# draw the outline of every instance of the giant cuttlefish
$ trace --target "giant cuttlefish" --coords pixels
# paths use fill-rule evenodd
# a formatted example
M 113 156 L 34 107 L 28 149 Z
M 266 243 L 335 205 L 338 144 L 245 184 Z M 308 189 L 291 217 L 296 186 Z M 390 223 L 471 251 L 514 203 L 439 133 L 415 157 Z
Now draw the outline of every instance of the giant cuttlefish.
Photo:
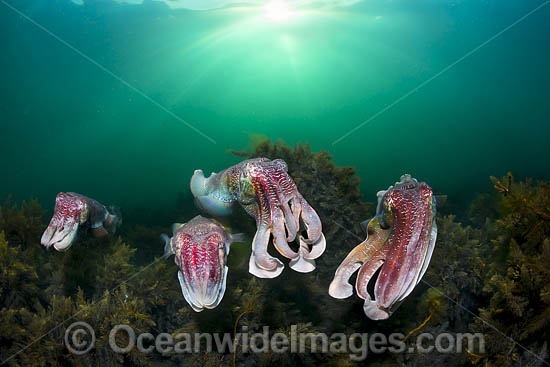
M 367 239 L 351 251 L 338 268 L 329 289 L 329 294 L 335 298 L 346 298 L 352 295 L 353 289 L 348 281 L 354 272 L 360 268 L 356 282 L 356 291 L 359 297 L 365 300 L 364 311 L 369 318 L 374 320 L 387 319 L 410 293 L 419 282 L 427 268 L 434 248 L 437 234 L 436 218 L 436 200 L 430 187 L 424 182 L 418 182 L 409 175 L 403 175 L 400 181 L 386 190 L 378 193 L 378 203 L 376 215 L 365 224 L 361 224 L 367 233 Z M 368 283 L 379 268 L 381 268 L 374 289 L 374 299 L 372 299 L 367 289 Z
M 90 228 L 95 237 L 101 237 L 105 236 L 109 233 L 114 233 L 122 221 L 120 211 L 114 207 L 106 207 L 97 201 L 82 195 L 72 192 L 66 193 L 59 193 L 56 198 L 56 203 L 53 216 L 41 239 L 41 244 L 47 247 L 53 246 L 58 251 L 65 251 L 75 242 L 79 228 Z
M 223 227 L 213 220 L 197 216 L 185 224 L 176 223 L 172 227 L 173 234 L 171 239 L 163 233 L 162 237 L 165 242 L 165 258 L 175 253 L 175 262 L 179 268 L 178 276 L 184 298 L 195 312 L 200 312 L 205 308 L 210 309 L 215 308 L 221 301 L 225 292 L 228 267 L 226 265 L 231 243 L 242 241 L 242 234 L 229 234 Z
M 258 277 L 265 278 L 274 278 L 282 272 L 284 266 L 280 260 L 269 255 L 267 248 L 272 234 L 275 248 L 285 257 L 291 259 L 289 266 L 296 271 L 309 272 L 315 268 L 314 260 L 324 252 L 326 244 L 320 220 L 317 214 L 299 192 L 294 182 L 287 172 L 287 164 L 281 159 L 271 160 L 264 158 L 257 158 L 243 161 L 218 173 L 213 173 L 206 179 L 201 169 L 195 171 L 190 183 L 197 207 L 214 216 L 224 216 L 230 214 L 237 201 L 248 214 L 255 218 L 257 230 L 252 243 L 252 253 L 249 263 L 249 272 Z M 300 230 L 300 218 L 305 226 L 308 237 L 298 236 L 300 247 L 297 252 L 293 251 L 288 243 L 295 240 Z

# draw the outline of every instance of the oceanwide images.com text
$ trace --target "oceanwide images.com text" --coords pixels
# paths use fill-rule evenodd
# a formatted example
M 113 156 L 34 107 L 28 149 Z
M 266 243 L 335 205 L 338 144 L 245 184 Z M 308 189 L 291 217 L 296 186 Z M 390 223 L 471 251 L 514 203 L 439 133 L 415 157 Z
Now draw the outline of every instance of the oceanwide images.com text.
M 138 333 L 129 325 L 121 324 L 116 326 L 110 331 L 108 344 L 115 353 L 128 353 L 136 349 L 141 353 L 148 354 L 155 352 L 165 355 L 175 353 L 180 354 L 205 352 L 232 353 L 236 351 L 244 353 L 340 353 L 348 354 L 351 360 L 358 361 L 365 360 L 369 353 L 379 354 L 384 353 L 461 353 L 465 351 L 482 355 L 485 350 L 484 335 L 480 333 L 442 333 L 438 334 L 420 333 L 405 343 L 406 337 L 401 333 L 392 333 L 388 335 L 381 333 L 353 333 L 349 335 L 342 333 L 327 334 L 323 333 L 298 332 L 298 325 L 292 325 L 288 333 L 270 333 L 270 326 L 264 326 L 261 332 L 250 332 L 245 325 L 236 335 L 229 333 L 180 333 L 176 334 L 162 333 L 155 335 L 148 333 Z M 66 329 L 64 341 L 66 346 L 71 353 L 81 355 L 89 352 L 94 348 L 96 339 L 94 331 L 90 325 L 84 322 L 75 322 Z

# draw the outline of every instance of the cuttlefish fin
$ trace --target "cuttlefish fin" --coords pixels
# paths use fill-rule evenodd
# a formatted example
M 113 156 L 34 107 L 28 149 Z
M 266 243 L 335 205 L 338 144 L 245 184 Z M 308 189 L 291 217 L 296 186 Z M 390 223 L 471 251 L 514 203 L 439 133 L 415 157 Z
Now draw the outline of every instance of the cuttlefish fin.
M 368 225 L 371 219 L 368 219 L 362 222 L 360 222 L 360 226 L 364 233 L 367 234 L 368 234 Z
M 174 223 L 172 226 L 172 235 L 176 235 L 175 234 L 185 223 L 184 224 L 180 223 Z
M 437 209 L 441 209 L 445 204 L 447 200 L 447 195 L 434 195 Z
M 91 231 L 94 237 L 97 238 L 101 238 L 107 236 L 108 234 L 107 230 L 102 226 L 98 226 L 100 227 L 91 228 Z
M 244 233 L 234 233 L 236 234 L 231 234 L 232 243 L 241 243 L 245 242 L 246 236 Z
M 161 236 L 162 242 L 163 240 L 165 245 L 164 247 L 164 251 L 163 258 L 167 259 L 169 256 L 175 254 L 175 253 L 172 247 L 172 240 L 166 234 L 162 234 Z

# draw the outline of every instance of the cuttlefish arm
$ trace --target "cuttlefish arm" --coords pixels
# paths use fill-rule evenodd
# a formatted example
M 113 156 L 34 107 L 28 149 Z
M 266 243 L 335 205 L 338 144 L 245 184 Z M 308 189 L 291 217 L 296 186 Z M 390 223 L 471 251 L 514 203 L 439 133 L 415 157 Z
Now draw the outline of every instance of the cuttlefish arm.
M 96 237 L 101 237 L 106 235 L 110 232 L 114 232 L 121 222 L 121 217 L 119 211 L 115 208 L 108 209 L 103 205 L 95 200 L 73 192 L 59 193 L 56 198 L 56 203 L 53 216 L 41 239 L 41 244 L 49 248 L 52 246 L 59 251 L 66 251 L 73 244 L 76 239 L 79 228 L 86 224 Z
M 354 248 L 347 256 L 337 269 L 334 278 L 329 287 L 329 293 L 332 297 L 341 299 L 350 297 L 353 293 L 353 288 L 349 281 L 352 275 L 359 269 L 361 269 L 356 282 L 356 290 L 359 296 L 364 299 L 368 297 L 366 289 L 368 283 L 376 271 L 382 264 L 387 255 L 388 249 L 386 243 L 390 230 L 380 227 L 380 217 L 374 217 L 368 223 L 366 228 L 367 236 L 366 240 Z
M 346 298 L 352 294 L 352 289 L 348 282 L 350 276 L 360 268 L 356 283 L 356 291 L 361 298 L 365 299 L 364 310 L 368 317 L 375 320 L 388 318 L 411 292 L 419 282 L 426 270 L 432 255 L 437 235 L 437 229 L 435 221 L 436 209 L 435 197 L 430 187 L 424 183 L 419 183 L 408 175 L 403 175 L 401 181 L 387 190 L 380 192 L 376 216 L 369 222 L 367 239 L 352 251 L 337 270 L 329 291 L 330 295 L 336 298 Z M 367 291 L 368 283 L 380 267 L 380 272 L 374 287 L 374 300 Z

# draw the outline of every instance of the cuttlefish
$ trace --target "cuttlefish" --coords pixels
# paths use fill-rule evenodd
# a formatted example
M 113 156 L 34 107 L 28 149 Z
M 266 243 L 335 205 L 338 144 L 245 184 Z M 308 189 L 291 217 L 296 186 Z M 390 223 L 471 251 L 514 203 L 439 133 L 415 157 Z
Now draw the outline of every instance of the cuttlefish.
M 221 301 L 225 291 L 228 268 L 226 262 L 232 242 L 240 242 L 244 239 L 242 234 L 230 234 L 219 224 L 213 220 L 197 216 L 185 224 L 175 223 L 172 227 L 173 233 L 171 239 L 166 234 L 161 235 L 165 243 L 165 259 L 174 253 L 175 262 L 179 269 L 178 277 L 184 298 L 195 312 L 199 312 L 205 309 L 214 309 Z
M 361 224 L 368 238 L 352 250 L 337 269 L 329 288 L 329 294 L 335 298 L 347 298 L 353 294 L 353 286 L 348 282 L 353 273 L 359 269 L 355 286 L 358 296 L 364 300 L 364 312 L 371 319 L 376 320 L 387 319 L 411 292 L 421 279 L 427 268 L 433 252 L 437 235 L 436 216 L 436 200 L 431 188 L 425 182 L 419 182 L 408 175 L 403 175 L 398 183 L 378 193 L 378 202 L 376 214 L 372 219 Z M 374 300 L 367 290 L 369 282 L 379 268 L 380 270 L 374 288 Z
M 73 192 L 62 193 L 62 192 L 57 195 L 55 207 L 53 216 L 41 239 L 41 244 L 48 248 L 52 246 L 58 251 L 65 251 L 70 248 L 75 241 L 77 237 L 78 230 L 83 228 L 91 230 L 95 237 L 104 237 L 110 233 L 113 234 L 121 223 L 122 219 L 119 209 L 113 206 L 107 207 L 95 200 Z
M 298 191 L 297 186 L 287 172 L 287 163 L 280 159 L 272 160 L 265 158 L 257 158 L 243 161 L 218 173 L 212 173 L 207 179 L 201 170 L 196 170 L 190 182 L 191 190 L 195 198 L 196 205 L 203 211 L 215 216 L 225 216 L 231 214 L 237 202 L 251 216 L 256 220 L 256 231 L 252 244 L 252 252 L 249 263 L 249 272 L 260 278 L 274 278 L 282 272 L 284 265 L 280 260 L 268 254 L 267 249 L 272 234 L 274 245 L 280 254 L 291 260 L 289 264 L 290 268 L 300 272 L 309 272 L 315 269 L 315 259 L 324 252 L 326 245 L 319 216 Z M 299 246 L 296 252 L 288 245 L 298 237 Z M 306 230 L 307 238 L 299 234 L 301 222 Z

